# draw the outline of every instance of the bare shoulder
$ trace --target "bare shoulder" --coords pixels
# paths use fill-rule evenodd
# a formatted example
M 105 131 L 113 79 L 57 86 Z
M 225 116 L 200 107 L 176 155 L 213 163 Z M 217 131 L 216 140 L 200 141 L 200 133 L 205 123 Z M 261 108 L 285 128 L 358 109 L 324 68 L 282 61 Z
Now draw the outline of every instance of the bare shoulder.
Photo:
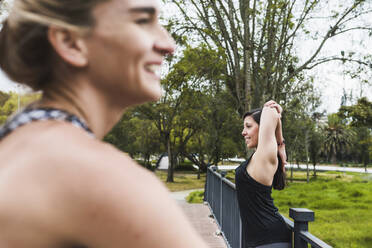
M 23 198 L 24 194 L 13 204 L 20 210 L 31 201 L 33 206 L 32 214 L 41 220 L 40 226 L 46 226 L 64 240 L 72 240 L 89 247 L 205 247 L 203 242 L 193 229 L 174 201 L 170 199 L 168 191 L 153 173 L 143 168 L 124 153 L 110 145 L 90 137 L 80 130 L 70 125 L 52 125 L 39 135 L 35 135 L 34 130 L 23 129 L 23 133 L 19 132 L 20 137 L 14 136 L 8 140 L 4 149 L 19 145 L 21 137 L 26 137 L 22 142 L 25 150 L 20 154 L 21 159 L 14 159 L 10 168 L 18 168 L 10 180 L 24 193 L 26 188 L 30 195 Z M 44 127 L 38 125 L 37 130 Z
M 55 186 L 65 202 L 64 210 L 57 213 L 56 219 L 61 218 L 61 232 L 75 240 L 90 247 L 204 247 L 203 243 L 173 200 L 169 196 L 169 192 L 153 173 L 140 166 L 127 155 L 110 145 L 95 139 L 73 135 L 71 137 L 62 135 L 56 138 L 70 141 L 63 145 L 68 147 L 53 152 L 60 172 L 56 181 L 63 182 Z
M 152 173 L 138 165 L 126 155 L 107 145 L 98 145 L 92 151 L 96 153 L 89 159 L 82 161 L 80 174 L 84 175 L 80 178 L 76 177 L 72 183 L 79 186 L 75 188 L 70 188 L 67 193 L 67 197 L 74 203 L 68 219 L 74 222 L 66 224 L 70 230 L 75 229 L 76 239 L 90 247 L 119 247 L 123 246 L 134 247 L 204 247 L 202 242 L 174 201 L 169 198 L 169 193 L 160 181 Z

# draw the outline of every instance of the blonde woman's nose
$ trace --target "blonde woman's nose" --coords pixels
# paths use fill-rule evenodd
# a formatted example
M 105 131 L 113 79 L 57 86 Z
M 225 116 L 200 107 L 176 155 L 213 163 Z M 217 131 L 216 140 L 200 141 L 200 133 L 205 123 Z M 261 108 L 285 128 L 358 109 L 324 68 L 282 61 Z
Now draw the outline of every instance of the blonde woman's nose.
M 162 55 L 171 54 L 175 51 L 176 45 L 174 40 L 166 29 L 162 26 L 160 26 L 159 35 L 159 36 L 156 42 L 155 43 L 155 49 L 161 53 Z

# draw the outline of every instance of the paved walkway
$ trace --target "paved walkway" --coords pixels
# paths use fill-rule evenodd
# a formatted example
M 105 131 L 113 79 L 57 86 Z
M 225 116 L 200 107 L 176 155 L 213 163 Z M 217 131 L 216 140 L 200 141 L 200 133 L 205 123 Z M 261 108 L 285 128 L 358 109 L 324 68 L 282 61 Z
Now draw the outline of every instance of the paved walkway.
M 172 198 L 175 199 L 197 231 L 203 238 L 210 248 L 227 248 L 226 244 L 222 236 L 216 234 L 219 230 L 218 226 L 215 222 L 214 219 L 209 217 L 211 213 L 209 207 L 203 204 L 190 204 L 185 201 L 185 197 L 191 192 L 196 190 L 187 190 L 189 191 L 173 192 L 171 194 Z
M 348 172 L 352 172 L 365 173 L 372 174 L 372 170 L 371 168 L 367 168 L 367 173 L 364 168 L 346 167 L 330 166 L 320 165 L 316 165 L 316 170 L 319 171 L 335 171 Z M 219 164 L 218 169 L 223 170 L 234 170 L 239 166 L 237 165 L 220 165 Z M 286 169 L 290 169 L 292 166 L 294 169 L 298 168 L 297 164 L 287 164 L 286 167 Z M 305 164 L 301 164 L 299 165 L 300 169 L 304 170 L 307 168 Z M 313 165 L 311 164 L 309 164 L 309 169 L 310 171 L 313 170 Z

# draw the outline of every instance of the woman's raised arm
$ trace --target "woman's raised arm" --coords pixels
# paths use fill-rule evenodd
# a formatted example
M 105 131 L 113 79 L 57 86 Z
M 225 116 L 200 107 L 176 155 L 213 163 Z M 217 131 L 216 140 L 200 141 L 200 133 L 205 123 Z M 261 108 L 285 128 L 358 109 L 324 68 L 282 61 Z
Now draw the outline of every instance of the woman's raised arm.
M 264 106 L 261 116 L 259 128 L 257 149 L 252 158 L 250 164 L 247 169 L 249 174 L 257 181 L 262 184 L 270 186 L 272 183 L 273 179 L 277 166 L 278 160 L 277 156 L 278 148 L 275 134 L 280 116 L 276 109 L 269 106 Z

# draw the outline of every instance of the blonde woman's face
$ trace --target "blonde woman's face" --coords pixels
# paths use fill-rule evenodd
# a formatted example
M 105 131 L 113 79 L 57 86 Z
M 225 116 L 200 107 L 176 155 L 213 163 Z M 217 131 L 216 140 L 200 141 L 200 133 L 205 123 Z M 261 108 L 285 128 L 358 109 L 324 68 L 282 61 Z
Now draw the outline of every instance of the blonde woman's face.
M 88 58 L 88 72 L 91 80 L 98 87 L 109 94 L 114 101 L 135 104 L 158 99 L 161 95 L 160 76 L 160 69 L 165 55 L 173 52 L 175 47 L 174 42 L 166 30 L 158 23 L 159 5 L 158 0 L 112 0 L 97 6 L 92 14 L 96 20 L 96 24 L 91 33 L 86 39 Z
M 253 148 L 257 147 L 258 141 L 259 126 L 254 120 L 251 116 L 247 116 L 244 120 L 243 127 L 242 135 L 243 135 L 245 142 L 248 148 Z

